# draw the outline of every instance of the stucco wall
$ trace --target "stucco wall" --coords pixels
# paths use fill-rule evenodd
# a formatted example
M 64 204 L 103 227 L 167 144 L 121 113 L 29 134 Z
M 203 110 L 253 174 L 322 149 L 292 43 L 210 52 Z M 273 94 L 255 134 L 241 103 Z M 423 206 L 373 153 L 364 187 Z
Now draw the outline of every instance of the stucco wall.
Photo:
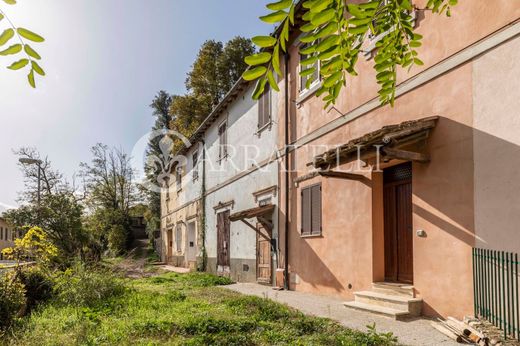
M 474 130 L 473 134 L 475 165 L 474 177 L 475 181 L 475 226 L 478 246 L 491 249 L 520 253 L 520 112 L 520 39 L 518 37 L 474 60 L 473 66 L 473 98 Z
M 251 99 L 252 86 L 247 91 L 231 104 L 226 112 L 207 130 L 205 138 L 207 153 L 206 172 L 207 176 L 206 219 L 206 245 L 208 260 L 208 271 L 216 272 L 217 242 L 217 213 L 229 209 L 230 214 L 259 206 L 252 193 L 271 187 L 278 187 L 278 163 L 274 156 L 276 149 L 277 122 L 273 121 L 268 127 L 258 133 L 258 110 L 257 103 Z M 240 281 L 256 281 L 256 233 L 241 221 L 231 222 L 230 229 L 230 241 L 231 275 L 233 279 Z M 227 121 L 227 137 L 230 148 L 229 157 L 219 162 L 219 144 L 218 127 L 223 121 Z M 277 114 L 277 93 L 272 93 L 273 115 Z M 271 196 L 271 203 L 277 204 L 278 188 L 276 192 L 265 196 Z M 273 161 L 258 169 L 254 169 L 253 163 L 264 163 L 271 159 Z M 231 206 L 215 209 L 219 204 L 233 201 Z M 273 212 L 273 224 L 277 225 L 277 212 Z M 275 238 L 277 233 L 276 225 L 273 231 Z M 250 268 L 245 272 L 244 264 Z M 255 225 L 257 220 L 250 220 Z
M 516 187 L 506 195 L 509 199 L 481 196 L 489 186 L 482 185 L 483 176 L 491 174 L 488 157 L 481 150 L 481 167 L 473 156 L 483 144 L 474 137 L 474 111 L 482 106 L 474 105 L 473 84 L 476 77 L 472 62 L 466 63 L 399 97 L 394 108 L 388 106 L 377 108 L 307 143 L 306 137 L 327 124 L 375 97 L 377 90 L 371 61 L 361 61 L 358 69 L 359 77 L 349 80 L 336 106 L 338 110 L 324 111 L 322 101 L 312 97 L 299 104 L 291 104 L 289 121 L 290 141 L 306 145 L 290 153 L 290 160 L 297 173 L 292 173 L 292 180 L 309 172 L 308 164 L 316 153 L 316 147 L 326 145 L 330 148 L 390 124 L 439 114 L 440 119 L 428 142 L 427 149 L 431 156 L 430 164 L 413 164 L 414 285 L 418 295 L 424 299 L 424 312 L 428 315 L 460 316 L 473 313 L 471 251 L 475 243 L 475 228 L 485 223 L 481 218 L 475 218 L 474 206 L 479 209 L 509 201 L 515 205 L 498 213 L 505 224 L 509 214 L 517 212 L 518 200 L 515 196 Z M 380 199 L 382 195 L 380 176 L 368 176 L 367 184 L 319 178 L 300 184 L 304 186 L 321 180 L 323 187 L 323 237 L 301 238 L 299 232 L 301 202 L 298 188 L 290 184 L 290 206 L 289 263 L 293 278 L 292 289 L 319 293 L 332 293 L 350 299 L 354 290 L 369 289 L 371 282 L 381 280 L 384 267 Z M 400 73 L 400 81 L 410 78 L 471 44 L 476 42 L 520 17 L 520 7 L 513 2 L 503 0 L 491 3 L 482 1 L 461 3 L 454 10 L 452 19 L 420 13 L 418 31 L 424 35 L 424 44 L 419 53 L 426 66 L 413 69 L 410 74 Z M 518 103 L 496 96 L 507 92 L 513 99 L 516 79 L 504 83 L 506 70 L 516 71 L 511 62 L 502 67 L 505 75 L 495 76 L 493 70 L 479 82 L 483 90 L 489 87 L 487 82 L 503 83 L 500 88 L 490 92 L 495 99 L 488 106 L 505 101 L 499 110 L 518 109 Z M 298 99 L 297 48 L 292 46 L 289 81 L 291 101 Z M 513 177 L 514 158 L 508 165 L 511 169 L 510 175 L 496 176 L 490 187 L 502 185 L 499 191 L 509 188 L 508 180 Z M 502 59 L 517 60 L 513 48 Z M 475 115 L 476 128 L 487 124 Z M 425 230 L 425 238 L 415 236 L 416 230 Z M 506 130 L 493 123 L 493 131 L 498 132 Z M 283 128 L 280 129 L 279 145 L 283 144 Z M 287 214 L 282 204 L 281 214 L 284 219 Z M 280 111 L 279 122 L 283 124 L 284 114 Z M 510 133 L 518 132 L 515 124 Z M 503 155 L 500 162 L 505 161 L 508 155 Z M 508 226 L 518 223 L 513 220 Z M 481 59 L 486 59 L 488 52 Z

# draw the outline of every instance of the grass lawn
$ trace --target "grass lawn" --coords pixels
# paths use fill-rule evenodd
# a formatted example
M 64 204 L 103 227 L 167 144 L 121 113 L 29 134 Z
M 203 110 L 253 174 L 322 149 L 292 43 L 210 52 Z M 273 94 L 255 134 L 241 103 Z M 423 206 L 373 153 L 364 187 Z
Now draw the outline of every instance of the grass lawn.
M 53 303 L 46 304 L 18 323 L 4 340 L 9 345 L 269 345 L 277 344 L 306 345 L 394 345 L 392 336 L 370 332 L 365 333 L 349 330 L 327 319 L 310 317 L 285 306 L 266 299 L 238 294 L 216 286 L 228 283 L 226 279 L 200 273 L 181 274 L 169 273 L 158 276 L 140 279 L 123 279 L 127 288 L 123 294 L 92 307 L 82 306 L 77 307 L 60 305 Z

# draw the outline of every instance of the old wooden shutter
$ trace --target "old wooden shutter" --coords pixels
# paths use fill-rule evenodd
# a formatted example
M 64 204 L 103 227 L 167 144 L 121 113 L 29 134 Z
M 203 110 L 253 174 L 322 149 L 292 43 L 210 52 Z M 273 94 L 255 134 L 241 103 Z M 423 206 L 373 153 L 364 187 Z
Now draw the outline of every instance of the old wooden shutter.
M 311 201 L 312 205 L 311 210 L 312 210 L 311 219 L 311 234 L 321 234 L 322 221 L 321 218 L 322 214 L 321 199 L 321 185 L 316 185 L 311 187 Z
M 271 114 L 271 94 L 269 86 L 266 86 L 266 87 L 265 91 L 261 97 L 258 102 L 258 128 L 262 128 L 270 122 Z
M 301 192 L 302 212 L 301 235 L 307 235 L 311 234 L 311 229 L 312 211 L 311 206 L 312 208 L 311 197 L 311 188 L 304 188 Z

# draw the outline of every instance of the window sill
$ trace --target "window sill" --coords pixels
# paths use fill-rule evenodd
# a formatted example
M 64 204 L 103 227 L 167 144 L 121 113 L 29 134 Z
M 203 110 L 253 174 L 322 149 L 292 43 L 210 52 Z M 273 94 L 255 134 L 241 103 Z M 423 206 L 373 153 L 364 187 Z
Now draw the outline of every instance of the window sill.
M 318 234 L 300 234 L 300 237 L 303 238 L 323 238 L 323 237 L 322 233 Z
M 255 135 L 260 136 L 261 134 L 264 130 L 268 129 L 270 130 L 272 125 L 272 121 L 269 121 L 268 123 L 257 129 L 257 132 L 256 130 Z
M 309 89 L 306 89 L 300 92 L 299 96 L 296 101 L 297 106 L 298 105 L 306 100 L 312 96 L 314 96 L 317 91 L 322 87 L 323 83 L 321 80 L 319 83 L 316 83 L 312 85 Z

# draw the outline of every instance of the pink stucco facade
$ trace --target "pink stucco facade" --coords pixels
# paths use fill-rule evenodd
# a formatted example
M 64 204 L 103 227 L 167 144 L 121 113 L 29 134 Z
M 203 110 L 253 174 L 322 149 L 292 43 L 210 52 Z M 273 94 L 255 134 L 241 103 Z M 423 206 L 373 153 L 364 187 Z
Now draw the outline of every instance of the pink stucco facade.
M 511 171 L 518 158 L 520 131 L 518 95 L 520 75 L 520 37 L 515 35 L 501 42 L 498 33 L 515 26 L 520 16 L 520 2 L 508 0 L 486 1 L 460 1 L 453 10 L 451 19 L 420 10 L 417 30 L 425 37 L 419 54 L 425 65 L 399 74 L 400 85 L 412 85 L 396 99 L 395 106 L 369 107 L 378 90 L 373 69 L 374 60 L 360 61 L 357 77 L 349 80 L 336 105 L 337 110 L 324 110 L 322 101 L 313 96 L 299 102 L 291 102 L 288 122 L 290 143 L 299 145 L 289 155 L 292 171 L 289 175 L 289 192 L 282 188 L 280 195 L 280 229 L 284 228 L 286 217 L 289 221 L 288 243 L 289 249 L 288 258 L 291 289 L 301 291 L 340 296 L 346 300 L 353 299 L 353 292 L 369 289 L 372 283 L 384 280 L 383 183 L 381 173 L 364 172 L 365 180 L 361 181 L 318 177 L 295 184 L 293 180 L 310 172 L 313 156 L 384 126 L 436 115 L 440 117 L 427 142 L 426 150 L 432 159 L 427 163 L 413 163 L 412 193 L 413 253 L 413 283 L 418 297 L 424 298 L 423 314 L 433 316 L 461 316 L 473 313 L 472 248 L 477 246 L 520 252 L 520 234 L 513 225 L 519 225 L 520 185 Z M 301 189 L 318 182 L 322 183 L 322 235 L 314 237 L 301 237 Z M 295 43 L 290 50 L 289 75 L 289 100 L 298 100 L 298 49 Z M 279 148 L 284 146 L 285 120 L 283 97 L 279 97 Z M 484 41 L 490 44 L 478 55 L 467 48 Z M 280 187 L 285 186 L 285 173 L 280 171 Z M 440 68 L 446 61 L 452 64 L 446 71 Z M 289 210 L 282 202 L 289 193 Z M 348 163 L 339 168 L 348 169 L 357 163 Z M 415 236 L 416 230 L 424 230 L 425 236 Z M 419 9 L 427 1 L 414 1 Z M 491 191 L 498 191 L 506 197 L 498 197 Z M 489 211 L 495 209 L 496 221 Z M 358 114 L 360 106 L 367 110 Z M 491 169 L 505 166 L 505 170 Z

